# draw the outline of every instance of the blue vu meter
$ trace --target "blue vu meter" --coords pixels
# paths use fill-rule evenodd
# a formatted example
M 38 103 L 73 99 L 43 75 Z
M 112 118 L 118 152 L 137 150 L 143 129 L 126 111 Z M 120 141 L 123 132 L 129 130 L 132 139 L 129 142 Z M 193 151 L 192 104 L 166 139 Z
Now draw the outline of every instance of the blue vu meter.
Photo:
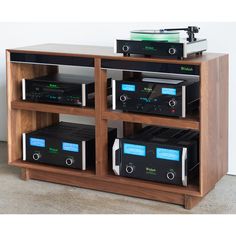
M 30 138 L 29 140 L 30 142 L 30 146 L 39 147 L 40 147 L 44 148 L 46 145 L 45 139 L 34 138 Z
M 79 145 L 77 144 L 65 142 L 63 142 L 62 145 L 62 150 L 72 152 L 79 152 Z
M 146 146 L 142 145 L 131 144 L 125 143 L 123 145 L 123 150 L 124 154 L 134 155 L 141 156 L 145 157 L 146 155 Z
M 179 161 L 180 159 L 180 151 L 178 150 L 163 148 L 156 148 L 156 158 L 161 159 L 175 161 Z

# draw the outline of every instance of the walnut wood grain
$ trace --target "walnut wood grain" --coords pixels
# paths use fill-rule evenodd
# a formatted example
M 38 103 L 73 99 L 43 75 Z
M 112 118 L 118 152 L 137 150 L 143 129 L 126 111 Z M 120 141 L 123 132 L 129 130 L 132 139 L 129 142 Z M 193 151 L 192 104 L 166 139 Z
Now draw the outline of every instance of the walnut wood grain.
M 200 95 L 201 99 L 200 104 L 200 189 L 203 196 L 213 188 L 219 179 L 227 173 L 228 167 L 228 95 L 228 56 L 225 55 L 201 64 L 201 72 Z
M 89 108 L 84 108 L 72 106 L 59 105 L 51 104 L 40 103 L 28 102 L 20 100 L 16 100 L 18 101 L 12 101 L 11 104 L 11 108 L 14 109 L 24 110 L 33 111 L 47 112 L 54 113 L 67 114 L 71 115 L 88 116 L 95 117 L 95 109 Z
M 150 124 L 155 125 L 173 127 L 180 128 L 184 128 L 196 130 L 199 130 L 199 122 L 196 117 L 196 119 L 190 119 L 186 118 L 186 119 L 167 117 L 163 116 L 148 115 L 132 113 L 125 112 L 119 111 L 105 111 L 102 116 L 104 119 L 117 120 L 121 120 L 129 122 L 138 123 Z
M 108 172 L 108 153 L 107 149 L 108 143 L 108 133 L 107 120 L 103 119 L 102 116 L 103 113 L 106 108 L 107 104 L 107 75 L 106 71 L 101 69 L 101 60 L 99 59 L 95 59 L 95 106 L 96 118 L 95 117 L 96 124 L 96 173 L 98 176 L 102 176 L 107 174 Z

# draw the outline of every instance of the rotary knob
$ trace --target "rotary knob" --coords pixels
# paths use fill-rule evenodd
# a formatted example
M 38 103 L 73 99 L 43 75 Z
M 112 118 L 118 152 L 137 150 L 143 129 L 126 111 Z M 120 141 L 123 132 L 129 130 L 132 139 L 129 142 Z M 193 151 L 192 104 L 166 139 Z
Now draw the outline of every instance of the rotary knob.
M 125 52 L 128 52 L 130 48 L 128 45 L 123 45 L 122 49 L 124 53 Z
M 41 158 L 41 154 L 39 153 L 34 153 L 32 157 L 33 159 L 37 161 L 38 160 Z
M 126 101 L 128 97 L 125 95 L 121 95 L 120 97 L 120 101 L 125 102 Z
M 67 158 L 65 162 L 66 162 L 66 165 L 71 166 L 74 162 L 73 158 Z
M 174 106 L 175 108 L 176 103 L 177 103 L 175 99 L 171 99 L 169 102 L 169 106 L 173 108 Z
M 127 166 L 126 167 L 126 171 L 129 175 L 130 174 L 134 171 L 134 167 L 129 165 Z
M 172 55 L 176 54 L 176 48 L 169 48 L 168 52 L 171 56 Z
M 168 173 L 167 171 L 167 179 L 169 180 L 173 180 L 175 177 L 175 173 L 173 171 L 169 171 Z

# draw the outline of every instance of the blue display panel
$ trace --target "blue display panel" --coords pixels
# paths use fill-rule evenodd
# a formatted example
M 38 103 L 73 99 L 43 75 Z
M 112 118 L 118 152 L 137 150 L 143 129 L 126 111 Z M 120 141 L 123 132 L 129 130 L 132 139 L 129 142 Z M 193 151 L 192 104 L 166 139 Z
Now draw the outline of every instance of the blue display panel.
M 161 93 L 165 95 L 176 95 L 176 89 L 174 88 L 162 88 Z
M 179 161 L 180 159 L 180 152 L 181 151 L 177 150 L 162 148 L 156 148 L 156 158 L 162 159 L 175 161 Z
M 65 142 L 63 142 L 62 145 L 62 150 L 72 152 L 79 152 L 79 145 L 77 144 Z
M 46 145 L 45 139 L 34 138 L 30 138 L 30 144 L 31 146 L 40 147 L 45 147 Z
M 122 84 L 121 86 L 121 90 L 124 91 L 134 92 L 136 90 L 135 85 L 129 84 Z
M 134 155 L 141 156 L 146 156 L 146 146 L 133 144 L 124 143 L 123 146 L 123 150 L 124 154 Z

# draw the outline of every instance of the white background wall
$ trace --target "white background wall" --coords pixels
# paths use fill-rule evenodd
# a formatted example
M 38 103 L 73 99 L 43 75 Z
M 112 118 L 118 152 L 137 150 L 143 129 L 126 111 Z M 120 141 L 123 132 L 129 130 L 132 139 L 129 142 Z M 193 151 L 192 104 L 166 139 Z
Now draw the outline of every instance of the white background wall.
M 235 107 L 236 93 L 234 90 L 236 89 L 236 45 L 235 41 L 236 37 L 236 23 L 198 23 L 194 22 L 172 23 L 158 23 L 0 23 L 0 108 L 0 140 L 6 140 L 6 98 L 5 49 L 44 43 L 62 43 L 83 44 L 92 45 L 113 46 L 114 38 L 127 38 L 129 35 L 129 31 L 135 29 L 155 29 L 173 27 L 181 27 L 191 25 L 197 25 L 201 27 L 199 37 L 206 38 L 208 39 L 208 52 L 222 52 L 230 54 L 230 64 L 229 109 L 230 107 L 229 116 L 229 174 L 236 174 L 236 149 L 233 147 L 236 142 L 236 125 L 234 121 L 236 120 L 236 111 Z

